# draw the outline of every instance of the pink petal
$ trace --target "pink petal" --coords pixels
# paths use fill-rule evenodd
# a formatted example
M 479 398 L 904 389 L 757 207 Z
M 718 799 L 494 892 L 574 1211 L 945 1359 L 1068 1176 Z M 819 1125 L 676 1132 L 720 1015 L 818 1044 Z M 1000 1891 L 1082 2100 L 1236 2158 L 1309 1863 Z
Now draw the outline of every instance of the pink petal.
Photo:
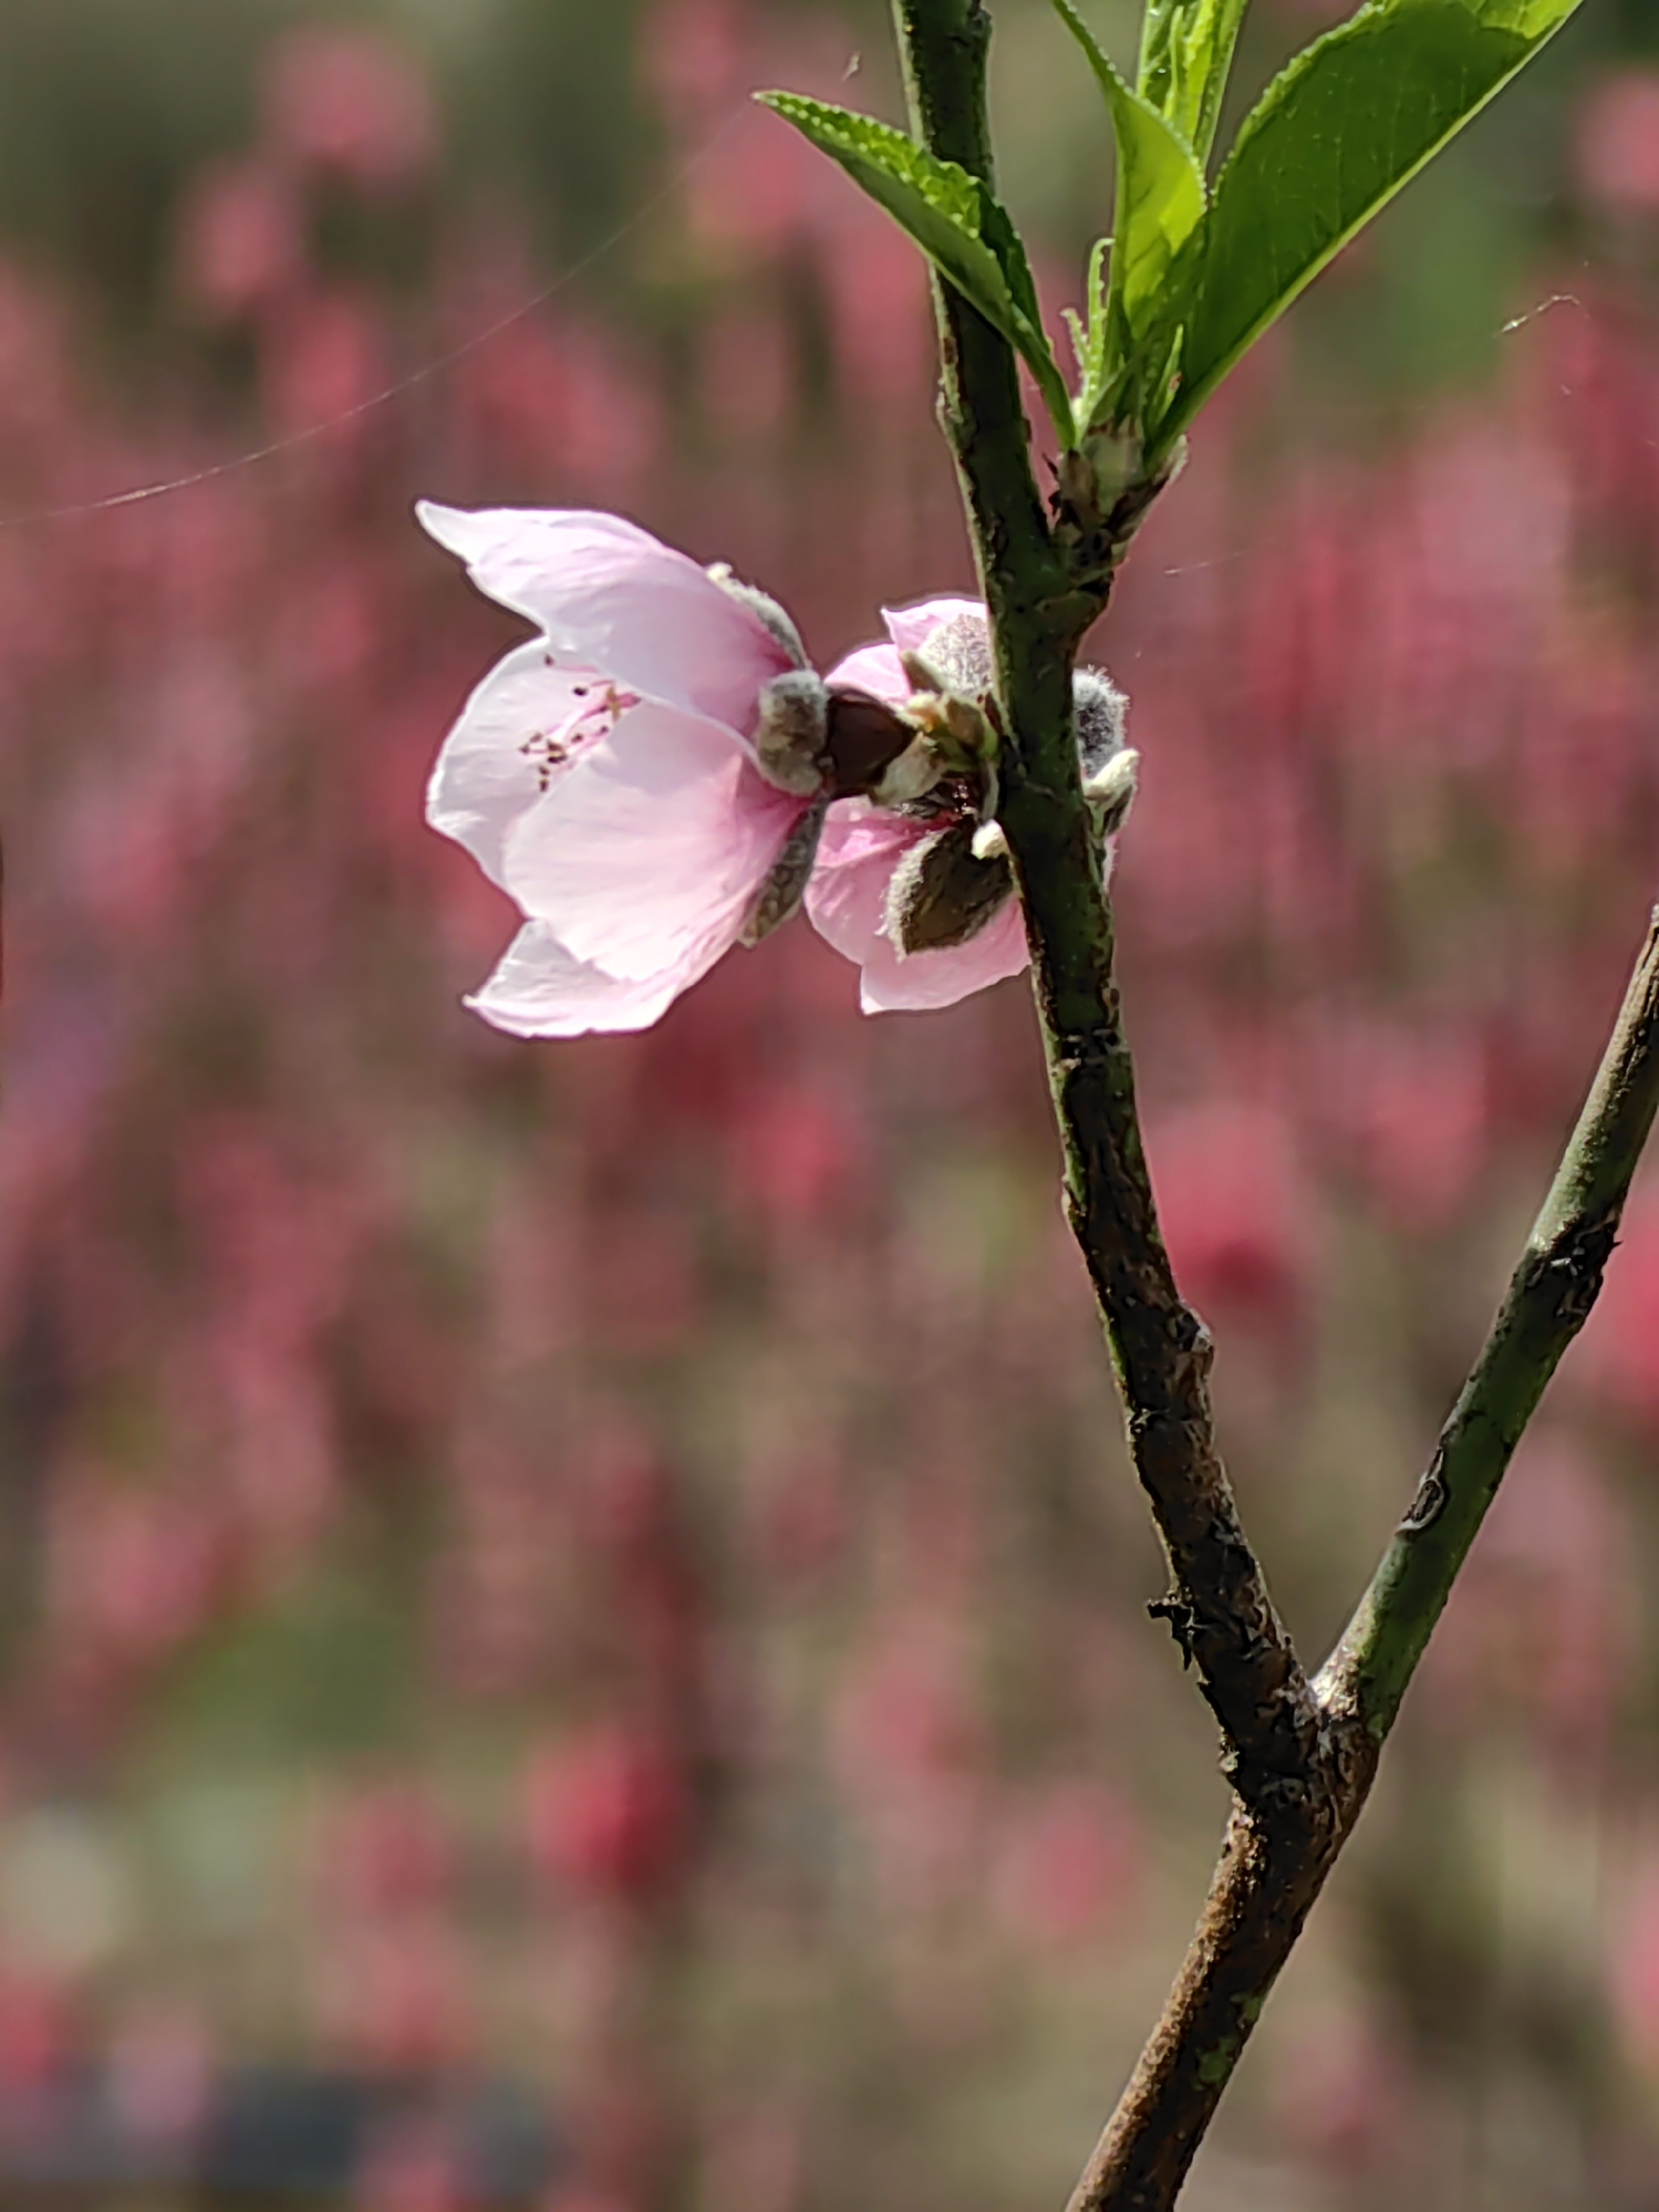
M 950 1006 L 1000 981 L 1023 973 L 1030 963 L 1022 908 L 1012 897 L 990 921 L 964 944 L 951 949 L 917 953 L 901 959 L 886 938 L 880 938 L 861 969 L 860 1006 L 865 1012 L 933 1009 Z
M 803 811 L 803 802 L 778 792 L 762 779 L 732 732 L 715 723 L 646 702 L 625 714 L 610 735 L 588 749 L 511 832 L 507 844 L 504 885 L 529 917 L 546 922 L 567 951 L 611 975 L 641 981 L 667 973 L 712 934 L 725 946 L 736 941 L 748 908 Z
M 900 650 L 921 651 L 939 626 L 964 614 L 982 621 L 986 612 L 982 602 L 957 598 L 927 599 L 907 609 L 883 609 L 890 641 L 866 644 L 848 655 L 831 671 L 826 680 L 830 684 L 862 690 L 891 704 L 899 704 L 913 690 L 899 662 Z
M 988 617 L 984 602 L 957 596 L 925 600 L 902 609 L 882 609 L 883 616 L 894 646 L 901 650 L 922 651 L 927 639 L 940 625 L 960 616 L 969 616 L 982 622 Z
M 609 726 L 603 708 L 606 682 L 588 671 L 553 665 L 548 646 L 538 640 L 513 650 L 486 675 L 472 693 L 440 753 L 428 790 L 427 818 L 432 826 L 465 845 L 493 881 L 503 881 L 505 840 L 517 820 L 537 805 L 554 778 L 566 772 L 576 752 Z
M 902 957 L 881 929 L 889 882 L 902 850 L 921 834 L 918 825 L 858 799 L 830 809 L 805 902 L 810 920 L 830 945 L 861 968 L 860 1004 L 865 1012 L 941 1008 L 1024 969 L 1029 958 L 1020 906 L 1013 899 L 963 946 Z
M 841 660 L 825 678 L 827 685 L 859 690 L 896 707 L 908 698 L 913 688 L 906 678 L 899 660 L 898 648 L 889 642 L 862 646 Z
M 635 691 L 752 736 L 762 685 L 794 664 L 755 613 L 721 588 L 694 562 L 620 517 L 586 511 L 504 509 L 463 511 L 422 501 L 415 510 L 422 524 L 438 542 L 463 559 L 478 588 L 541 626 L 559 657 L 599 670 Z
M 576 959 L 543 922 L 526 923 L 484 987 L 464 1003 L 495 1027 L 520 1036 L 566 1037 L 596 1032 L 612 1033 L 642 1030 L 653 1024 L 678 995 L 714 963 L 727 947 L 718 939 L 694 948 L 669 970 L 644 980 L 622 979 Z

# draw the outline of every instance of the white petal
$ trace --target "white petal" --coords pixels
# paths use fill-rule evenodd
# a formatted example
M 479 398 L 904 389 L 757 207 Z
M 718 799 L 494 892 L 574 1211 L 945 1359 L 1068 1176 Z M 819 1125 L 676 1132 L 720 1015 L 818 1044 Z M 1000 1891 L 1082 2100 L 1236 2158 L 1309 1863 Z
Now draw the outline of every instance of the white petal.
M 789 654 L 751 610 L 720 586 L 694 562 L 620 517 L 587 511 L 494 509 L 469 512 L 420 501 L 416 516 L 432 536 L 465 562 L 474 581 L 489 595 L 539 624 L 559 656 L 592 667 L 645 696 L 721 721 L 746 738 L 753 733 L 761 686 L 794 665 Z
M 533 811 L 521 818 L 508 837 L 504 884 L 527 915 L 545 921 L 568 951 L 613 975 L 641 980 L 666 972 L 711 934 L 726 945 L 737 941 L 748 908 L 803 811 L 803 804 L 765 783 L 732 732 L 715 724 L 646 702 L 624 715 L 610 735 L 585 752 Z
M 554 779 L 568 771 L 573 754 L 569 726 L 586 707 L 603 698 L 605 681 L 589 671 L 554 665 L 548 646 L 537 640 L 510 653 L 487 674 L 472 693 L 440 753 L 428 790 L 427 818 L 432 826 L 465 845 L 493 881 L 502 882 L 506 838 L 514 823 L 538 803 Z
M 544 923 L 532 921 L 522 929 L 486 985 L 465 1003 L 494 1026 L 522 1037 L 568 1037 L 585 1034 L 635 1031 L 651 1026 L 684 990 L 715 963 L 725 947 L 719 944 L 696 948 L 674 969 L 643 981 L 618 978 L 575 958 Z

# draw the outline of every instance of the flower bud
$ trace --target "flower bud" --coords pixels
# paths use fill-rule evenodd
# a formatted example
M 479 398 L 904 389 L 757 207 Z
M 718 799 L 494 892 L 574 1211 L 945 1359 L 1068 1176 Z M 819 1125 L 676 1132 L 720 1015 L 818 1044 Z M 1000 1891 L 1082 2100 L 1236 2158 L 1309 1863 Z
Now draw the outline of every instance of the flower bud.
M 1013 893 L 1013 878 L 1006 858 L 980 858 L 974 852 L 977 823 L 966 815 L 910 846 L 896 866 L 888 888 L 883 929 L 901 956 L 961 945 L 976 934 Z
M 764 777 L 778 789 L 797 798 L 815 798 L 823 787 L 829 696 L 819 676 L 802 667 L 771 678 L 761 690 L 758 721 L 754 738 L 757 763 Z
M 912 744 L 915 732 L 884 702 L 861 690 L 845 689 L 829 693 L 824 745 L 830 765 L 834 797 L 846 798 L 876 790 L 891 764 Z
M 1098 774 L 1123 745 L 1127 700 L 1103 670 L 1080 668 L 1073 675 L 1074 717 L 1082 771 L 1085 781 Z

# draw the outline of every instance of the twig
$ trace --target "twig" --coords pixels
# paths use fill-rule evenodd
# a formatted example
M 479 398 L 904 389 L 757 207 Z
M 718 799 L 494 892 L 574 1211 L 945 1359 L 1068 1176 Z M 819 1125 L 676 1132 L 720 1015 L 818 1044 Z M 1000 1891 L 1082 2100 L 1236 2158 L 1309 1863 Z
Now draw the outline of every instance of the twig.
M 1103 600 L 1079 592 L 1036 488 L 1013 357 L 1004 340 L 957 292 L 936 283 L 943 365 L 941 418 L 959 469 L 990 621 L 1006 742 L 1000 812 L 1024 904 L 1038 1006 L 1064 1158 L 1067 1211 L 1090 1268 L 1127 1412 L 1131 1454 L 1165 1543 L 1172 1588 L 1162 1606 L 1223 1729 L 1229 1771 L 1247 1803 L 1304 1792 L 1315 1769 L 1318 1722 L 1312 1694 L 1246 1540 L 1215 1444 L 1207 1388 L 1208 1333 L 1180 1298 L 1159 1231 L 1136 1114 L 1133 1074 L 1113 975 L 1113 929 L 1088 811 L 1082 799 L 1072 718 L 1072 672 L 1079 636 Z M 988 19 L 979 0 L 894 0 L 914 128 L 933 151 L 989 179 L 991 165 L 984 97 Z
M 1315 1685 L 1324 1729 L 1319 1779 L 1302 1805 L 1236 1808 L 1205 1911 L 1160 2021 L 1072 2200 L 1072 2212 L 1161 2212 L 1171 2204 L 1249 2033 L 1330 1869 L 1357 1820 L 1405 1689 L 1516 1445 L 1554 1369 L 1593 1306 L 1630 1184 L 1659 1105 L 1659 913 L 1655 915 L 1592 1089 L 1487 1340 L 1443 1432 L 1431 1466 L 1347 1632 Z
M 1606 1053 L 1573 1135 L 1485 1346 L 1443 1431 L 1433 1461 L 1340 1644 L 1318 1679 L 1321 1700 L 1334 1714 L 1352 1715 L 1379 1742 L 1391 1727 L 1402 1697 L 1522 1431 L 1559 1359 L 1590 1312 L 1614 1243 L 1626 1196 L 1659 1105 L 1659 909 L 1656 909 Z

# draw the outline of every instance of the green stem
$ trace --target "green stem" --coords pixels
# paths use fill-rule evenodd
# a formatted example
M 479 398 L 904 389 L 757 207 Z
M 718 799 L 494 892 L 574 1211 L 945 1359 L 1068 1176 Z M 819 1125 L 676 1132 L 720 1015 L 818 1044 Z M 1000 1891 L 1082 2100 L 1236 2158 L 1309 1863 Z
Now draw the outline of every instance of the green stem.
M 1387 1735 L 1419 1661 L 1518 1442 L 1556 1366 L 1595 1303 L 1631 1180 L 1659 1107 L 1659 914 L 1656 910 L 1601 1068 L 1485 1346 L 1444 1427 L 1431 1466 L 1318 1686 L 1333 1711 L 1353 1713 L 1378 1741 Z
M 952 288 L 934 280 L 942 356 L 941 421 L 957 461 L 991 627 L 1004 744 L 1000 811 L 1024 902 L 1036 993 L 1061 1145 L 1067 1212 L 1089 1266 L 1127 1412 L 1131 1454 L 1164 1540 L 1172 1584 L 1165 1611 L 1224 1731 L 1231 1771 L 1246 1800 L 1304 1791 L 1315 1754 L 1318 1723 L 1309 1686 L 1244 1535 L 1216 1448 L 1208 1395 L 1209 1336 L 1180 1297 L 1159 1231 L 1137 1116 L 1133 1075 L 1113 971 L 1114 933 L 1092 824 L 1082 796 L 1071 705 L 1076 648 L 1104 592 L 1078 589 L 1076 568 L 1049 524 L 1034 477 L 1014 357 L 1006 340 Z M 893 0 L 914 128 L 931 150 L 992 181 L 985 91 L 988 18 L 979 0 Z

